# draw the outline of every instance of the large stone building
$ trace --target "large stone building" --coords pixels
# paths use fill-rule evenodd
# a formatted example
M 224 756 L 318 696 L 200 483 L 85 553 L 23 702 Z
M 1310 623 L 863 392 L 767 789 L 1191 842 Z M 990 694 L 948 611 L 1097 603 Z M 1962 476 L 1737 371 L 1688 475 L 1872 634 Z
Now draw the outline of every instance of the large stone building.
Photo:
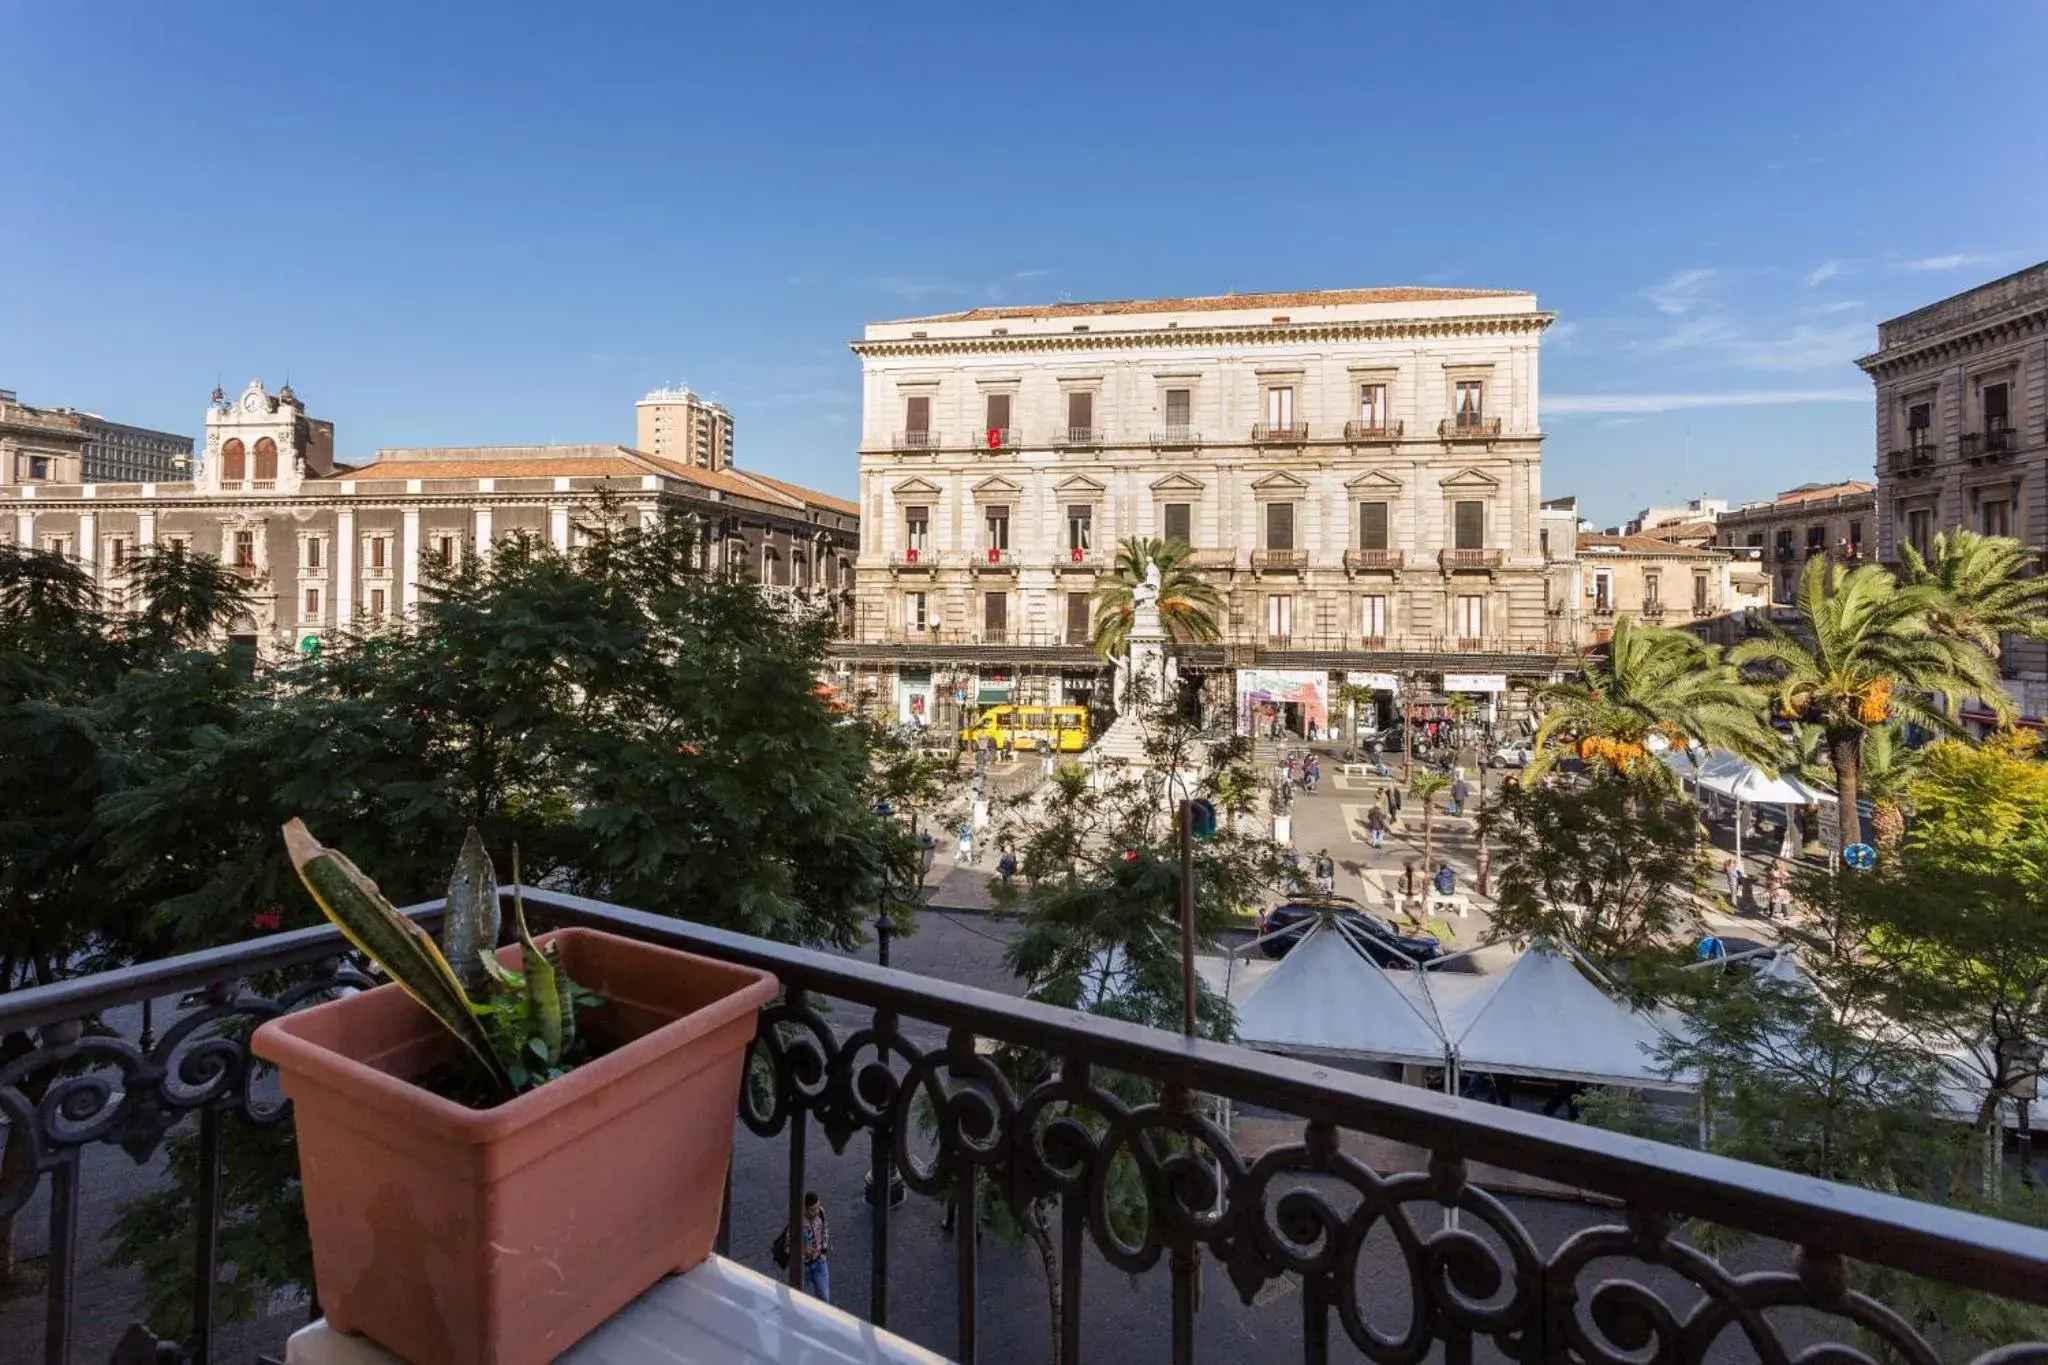
M 112 594 L 125 589 L 127 567 L 139 548 L 173 542 L 220 559 L 255 582 L 258 606 L 234 633 L 273 651 L 301 648 L 344 623 L 395 616 L 416 604 L 431 557 L 459 560 L 518 530 L 567 548 L 603 490 L 613 494 L 629 518 L 686 516 L 700 529 L 699 562 L 744 565 L 772 586 L 822 595 L 850 614 L 852 574 L 859 543 L 857 505 L 736 469 L 709 470 L 617 445 L 412 449 L 386 450 L 360 469 L 335 463 L 333 426 L 309 417 L 288 385 L 275 394 L 254 382 L 232 401 L 217 389 L 205 420 L 205 441 L 188 482 L 114 484 L 31 482 L 0 486 L 0 538 L 74 556 Z
M 700 397 L 687 387 L 653 390 L 636 404 L 636 448 L 663 459 L 714 471 L 730 468 L 733 462 L 734 426 L 732 414 L 722 405 Z
M 1926 551 L 1937 533 L 1956 526 L 2019 539 L 2038 554 L 2048 548 L 2048 262 L 2043 263 L 1879 324 L 1878 349 L 1858 362 L 1875 384 L 1878 553 L 1888 562 L 1897 561 L 1902 542 Z M 2008 640 L 2002 660 L 2010 691 L 2024 716 L 2038 723 L 2048 712 L 2048 643 Z
M 1721 515 L 1714 525 L 1719 546 L 1752 552 L 1767 580 L 1772 601 L 1781 606 L 1793 605 L 1806 561 L 1822 554 L 1852 566 L 1868 560 L 1877 525 L 1876 491 L 1869 482 L 1847 481 L 1835 483 L 1802 485 L 1767 500 L 1747 503 Z
M 1212 719 L 1273 715 L 1299 728 L 1328 724 L 1330 686 L 1350 674 L 1388 693 L 1405 674 L 1425 691 L 1448 687 L 1498 695 L 1512 678 L 1549 677 L 1561 643 L 1549 630 L 1539 532 L 1539 340 L 1552 319 L 1528 292 L 1398 288 L 993 308 L 869 325 L 853 348 L 863 368 L 861 491 L 864 527 L 854 644 L 845 653 L 863 688 L 897 715 L 950 721 L 954 698 L 1082 701 L 1097 698 L 1101 665 L 1089 649 L 1091 598 L 1124 537 L 1183 538 L 1227 602 L 1221 645 L 1178 650 L 1183 671 L 1201 674 Z
M 183 477 L 193 453 L 193 438 L 110 421 L 98 415 L 69 408 L 36 408 L 21 403 L 13 390 L 0 390 L 0 483 L 79 483 L 165 481 Z

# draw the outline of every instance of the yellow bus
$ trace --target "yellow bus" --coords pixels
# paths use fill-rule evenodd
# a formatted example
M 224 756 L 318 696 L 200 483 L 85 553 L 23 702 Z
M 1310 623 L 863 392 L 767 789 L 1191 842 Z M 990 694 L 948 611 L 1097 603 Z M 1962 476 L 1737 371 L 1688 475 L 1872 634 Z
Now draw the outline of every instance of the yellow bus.
M 975 749 L 986 737 L 1000 750 L 1006 747 L 1016 750 L 1051 750 L 1057 752 L 1080 752 L 1087 746 L 1090 735 L 1087 707 L 1073 705 L 1039 706 L 1003 704 L 983 709 L 976 724 L 961 730 L 963 746 Z

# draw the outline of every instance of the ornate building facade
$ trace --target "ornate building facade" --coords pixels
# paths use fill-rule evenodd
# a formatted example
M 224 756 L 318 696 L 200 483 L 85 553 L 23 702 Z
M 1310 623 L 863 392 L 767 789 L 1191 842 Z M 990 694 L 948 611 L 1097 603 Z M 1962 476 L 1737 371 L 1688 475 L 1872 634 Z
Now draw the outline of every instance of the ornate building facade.
M 1957 526 L 2021 540 L 2038 555 L 2048 551 L 2048 261 L 1880 324 L 1877 351 L 1857 361 L 1875 384 L 1878 554 L 1893 563 L 1903 542 L 1925 551 L 1937 533 Z M 2048 714 L 2048 643 L 2008 640 L 2001 661 L 2008 688 L 2024 717 L 2039 725 Z
M 898 716 L 946 715 L 948 700 L 1004 693 L 1051 703 L 1095 697 L 1101 666 L 1088 647 L 1092 597 L 1125 537 L 1183 538 L 1227 603 L 1220 645 L 1179 649 L 1183 671 L 1206 672 L 1211 703 L 1234 706 L 1239 725 L 1265 707 L 1298 728 L 1327 721 L 1331 686 L 1352 673 L 1390 693 L 1399 679 L 1499 694 L 1513 677 L 1549 677 L 1560 648 L 1546 613 L 1540 526 L 1539 338 L 1552 319 L 1523 291 L 1364 289 L 979 310 L 869 325 L 853 349 L 863 365 L 861 500 L 865 528 L 850 665 Z
M 272 652 L 306 648 L 344 623 L 396 616 L 417 604 L 431 555 L 452 561 L 483 553 L 509 532 L 526 531 L 567 548 L 602 493 L 614 495 L 630 519 L 687 516 L 699 530 L 699 562 L 744 566 L 773 587 L 825 596 L 850 617 L 852 579 L 859 541 L 857 505 L 736 469 L 705 470 L 616 445 L 407 449 L 385 450 L 360 469 L 335 463 L 333 425 L 310 417 L 288 384 L 274 395 L 253 382 L 232 400 L 216 389 L 189 481 L 174 483 L 11 483 L 0 487 L 0 539 L 65 553 L 87 567 L 106 592 L 117 595 L 128 587 L 128 566 L 141 548 L 172 541 L 220 559 L 256 585 L 257 609 L 233 633 Z
M 183 477 L 194 453 L 191 437 L 113 422 L 98 415 L 69 408 L 38 408 L 21 403 L 13 390 L 0 390 L 0 484 L 38 482 L 59 484 L 89 482 L 166 481 Z

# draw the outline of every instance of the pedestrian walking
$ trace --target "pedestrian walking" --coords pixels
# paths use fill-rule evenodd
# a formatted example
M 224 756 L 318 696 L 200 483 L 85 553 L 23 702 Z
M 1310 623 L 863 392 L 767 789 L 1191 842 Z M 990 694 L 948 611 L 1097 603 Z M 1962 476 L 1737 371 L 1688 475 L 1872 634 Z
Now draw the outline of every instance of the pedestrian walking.
M 1369 846 L 1375 850 L 1383 848 L 1387 826 L 1386 818 L 1378 806 L 1370 807 L 1365 820 Z
M 1452 784 L 1450 788 L 1450 815 L 1460 815 L 1469 796 L 1469 786 L 1463 778 L 1459 777 Z
M 803 1274 L 805 1290 L 824 1302 L 831 1303 L 829 1265 L 830 1239 L 829 1229 L 819 1196 L 815 1191 L 806 1191 L 802 1234 Z
M 1013 852 L 1005 848 L 999 855 L 996 867 L 998 874 L 1005 886 L 1009 885 L 1017 870 L 1017 861 Z
M 1779 921 L 1789 918 L 1792 908 L 1792 894 L 1789 887 L 1789 878 L 1782 864 L 1773 867 L 1769 878 L 1768 917 Z
M 1335 865 L 1327 850 L 1320 850 L 1316 856 L 1315 872 L 1320 888 L 1325 895 L 1335 895 Z
M 1739 909 L 1741 900 L 1741 892 L 1743 873 L 1739 862 L 1732 856 L 1725 861 L 1724 869 L 1731 909 Z
M 959 828 L 956 861 L 961 865 L 972 866 L 975 861 L 974 839 L 971 824 L 964 824 Z
M 1390 815 L 1392 819 L 1398 821 L 1403 803 L 1403 799 L 1399 786 L 1390 786 L 1387 790 L 1390 806 Z

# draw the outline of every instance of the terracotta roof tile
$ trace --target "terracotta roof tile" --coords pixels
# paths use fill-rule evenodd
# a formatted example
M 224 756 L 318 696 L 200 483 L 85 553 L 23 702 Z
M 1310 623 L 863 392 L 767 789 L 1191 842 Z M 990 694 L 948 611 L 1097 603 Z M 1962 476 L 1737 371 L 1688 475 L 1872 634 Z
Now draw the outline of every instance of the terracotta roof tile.
M 769 476 L 750 471 L 737 471 L 747 478 L 770 486 L 787 494 L 826 509 L 857 517 L 861 509 L 857 503 Z
M 1809 501 L 1874 492 L 1875 485 L 1867 482 L 1852 480 L 1829 484 L 1798 488 L 1779 494 L 1773 501 L 1773 505 L 1793 505 Z
M 1345 304 L 1404 303 L 1521 296 L 1527 291 L 1412 287 L 1375 288 L 1240 294 L 1162 299 L 1063 303 L 975 308 L 959 312 L 898 320 L 909 322 L 937 322 L 1131 315 L 1186 311 L 1257 311 Z
M 1672 556 L 1712 556 L 1711 550 L 1674 543 L 1648 534 L 1624 535 L 1611 535 L 1603 533 L 1581 532 L 1578 538 L 1578 549 L 1614 549 L 1628 552 Z
M 353 470 L 338 470 L 322 482 L 451 479 L 563 477 L 637 477 L 657 472 L 629 458 L 516 458 L 512 459 L 379 461 Z

